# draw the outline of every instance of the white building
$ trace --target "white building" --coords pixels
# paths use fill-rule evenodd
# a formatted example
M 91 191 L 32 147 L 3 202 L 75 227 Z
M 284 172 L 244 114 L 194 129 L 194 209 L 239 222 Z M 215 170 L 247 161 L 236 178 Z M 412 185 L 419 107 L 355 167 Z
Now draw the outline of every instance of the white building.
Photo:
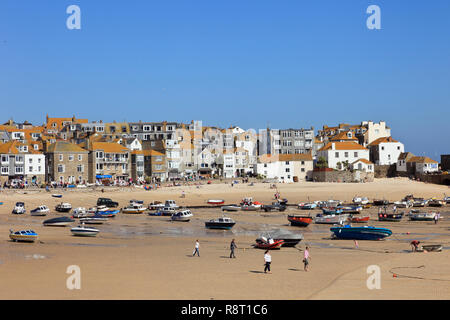
M 259 157 L 257 166 L 256 167 L 256 173 L 261 175 L 269 179 L 275 179 L 279 182 L 289 183 L 308 180 L 312 179 L 313 161 L 311 154 L 283 154 L 273 155 L 267 154 Z
M 364 159 L 359 159 L 352 163 L 351 164 L 352 170 L 358 170 L 368 172 L 374 173 L 374 164 L 368 160 Z
M 368 146 L 370 153 L 370 157 L 371 161 L 377 165 L 387 165 L 396 164 L 400 154 L 404 152 L 404 146 L 402 143 L 395 140 L 390 137 L 381 137 L 372 142 Z
M 325 146 L 318 150 L 317 158 L 324 157 L 328 163 L 328 167 L 339 170 L 345 169 L 346 167 L 349 168 L 351 164 L 358 160 L 363 159 L 370 161 L 369 150 L 361 145 L 354 142 L 328 142 Z

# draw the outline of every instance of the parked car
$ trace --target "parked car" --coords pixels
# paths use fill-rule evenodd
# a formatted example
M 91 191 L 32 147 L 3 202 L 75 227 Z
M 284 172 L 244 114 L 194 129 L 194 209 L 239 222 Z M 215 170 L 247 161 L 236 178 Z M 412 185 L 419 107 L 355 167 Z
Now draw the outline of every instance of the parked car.
M 98 198 L 97 202 L 97 206 L 103 205 L 110 208 L 115 208 L 119 206 L 119 203 L 111 200 L 110 198 Z

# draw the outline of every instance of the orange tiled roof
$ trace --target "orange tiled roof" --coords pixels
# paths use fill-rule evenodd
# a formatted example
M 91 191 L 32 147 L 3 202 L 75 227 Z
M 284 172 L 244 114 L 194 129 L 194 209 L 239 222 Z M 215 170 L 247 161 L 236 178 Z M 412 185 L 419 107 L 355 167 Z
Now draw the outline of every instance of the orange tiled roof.
M 99 142 L 95 141 L 97 142 L 92 142 L 92 145 L 91 150 L 103 150 L 103 151 L 108 153 L 112 152 L 116 152 L 121 153 L 130 151 L 129 150 L 129 149 L 117 143 L 109 142 Z
M 379 138 L 370 143 L 369 146 L 373 146 L 378 145 L 381 143 L 395 143 L 399 141 L 395 140 L 391 137 L 382 137 L 380 138 Z
M 367 149 L 361 145 L 355 142 L 330 142 L 325 145 L 325 146 L 318 150 L 321 151 L 332 150 L 332 146 L 334 143 L 335 147 L 335 150 L 369 150 Z
M 362 159 L 359 159 L 353 162 L 352 164 L 354 164 L 358 162 L 362 162 L 366 164 L 373 164 L 372 162 L 364 158 L 360 158 Z
M 305 154 L 282 154 L 274 155 L 268 154 L 260 155 L 258 159 L 260 163 L 269 163 L 279 161 L 312 161 L 312 155 L 309 153 Z
M 407 162 L 424 163 L 435 163 L 437 164 L 438 162 L 428 157 L 424 156 L 415 156 L 417 157 L 413 157 L 408 160 L 407 161 Z

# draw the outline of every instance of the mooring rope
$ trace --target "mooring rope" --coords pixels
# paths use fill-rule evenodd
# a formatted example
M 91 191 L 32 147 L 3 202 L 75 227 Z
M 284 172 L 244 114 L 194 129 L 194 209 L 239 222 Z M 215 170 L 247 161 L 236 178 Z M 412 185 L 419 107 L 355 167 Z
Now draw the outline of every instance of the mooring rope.
M 425 265 L 420 265 L 422 266 L 414 267 L 395 267 L 390 269 L 389 272 L 395 276 L 398 277 L 408 278 L 415 279 L 424 280 L 443 281 L 450 281 L 450 279 L 444 279 L 428 278 L 413 276 L 404 275 L 393 272 L 392 270 L 397 269 L 408 269 L 406 268 L 412 269 L 416 269 L 425 268 Z

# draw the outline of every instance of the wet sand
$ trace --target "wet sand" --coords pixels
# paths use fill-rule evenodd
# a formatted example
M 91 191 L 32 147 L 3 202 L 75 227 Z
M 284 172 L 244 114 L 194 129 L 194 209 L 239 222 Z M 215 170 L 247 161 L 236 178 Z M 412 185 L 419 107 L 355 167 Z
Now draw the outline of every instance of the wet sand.
M 42 227 L 42 221 L 54 217 L 67 214 L 55 213 L 54 206 L 62 201 L 71 203 L 73 207 L 93 207 L 98 197 L 109 197 L 125 206 L 130 199 L 143 199 L 146 205 L 155 200 L 174 199 L 180 205 L 205 205 L 208 199 L 223 199 L 228 203 L 239 203 L 242 198 L 251 196 L 256 200 L 267 204 L 273 201 L 274 189 L 263 183 L 234 185 L 216 183 L 211 185 L 167 187 L 152 191 L 130 188 L 100 191 L 83 190 L 56 192 L 64 194 L 62 199 L 53 198 L 46 191 L 3 191 L 0 197 L 0 244 L 0 299 L 450 299 L 450 207 L 424 209 L 441 211 L 443 219 L 436 225 L 432 222 L 414 222 L 405 217 L 401 222 L 380 222 L 376 220 L 377 208 L 364 209 L 362 214 L 371 216 L 370 225 L 389 227 L 395 234 L 383 241 L 358 241 L 359 248 L 350 240 L 334 240 L 330 238 L 329 225 L 311 225 L 305 228 L 291 227 L 286 218 L 289 213 L 305 213 L 291 206 L 284 212 L 231 212 L 227 214 L 238 222 L 233 229 L 228 231 L 204 229 L 204 222 L 222 214 L 219 208 L 193 209 L 194 217 L 187 223 L 169 221 L 169 217 L 121 214 L 102 225 L 94 226 L 102 231 L 96 238 L 72 237 L 69 227 Z M 278 184 L 280 195 L 291 203 L 305 201 L 335 199 L 350 201 L 355 195 L 398 201 L 408 194 L 426 198 L 435 197 L 442 198 L 444 193 L 450 194 L 448 187 L 400 179 L 379 179 L 372 183 L 358 184 L 310 183 Z M 262 232 L 280 228 L 303 234 L 304 238 L 296 247 L 272 251 L 272 274 L 263 274 L 263 251 L 251 246 Z M 39 232 L 39 241 L 33 244 L 10 242 L 8 229 L 30 229 Z M 70 290 L 66 288 L 67 268 L 71 265 L 78 265 L 81 271 L 81 290 Z M 411 253 L 409 243 L 414 238 L 425 244 L 443 243 L 443 252 Z M 369 276 L 366 271 L 369 265 L 379 265 L 381 272 L 381 289 L 368 290 L 366 281 Z M 31 217 L 28 211 L 42 204 L 48 205 L 52 212 L 45 217 Z M 311 247 L 311 268 L 309 272 L 303 272 L 302 255 L 306 243 Z M 25 201 L 27 208 L 27 215 L 12 215 L 11 211 L 16 201 Z M 236 259 L 229 259 L 229 243 L 234 237 L 237 244 Z M 200 257 L 191 257 L 195 239 L 200 241 Z M 183 190 L 187 198 L 180 197 Z M 313 216 L 320 211 L 312 210 Z

